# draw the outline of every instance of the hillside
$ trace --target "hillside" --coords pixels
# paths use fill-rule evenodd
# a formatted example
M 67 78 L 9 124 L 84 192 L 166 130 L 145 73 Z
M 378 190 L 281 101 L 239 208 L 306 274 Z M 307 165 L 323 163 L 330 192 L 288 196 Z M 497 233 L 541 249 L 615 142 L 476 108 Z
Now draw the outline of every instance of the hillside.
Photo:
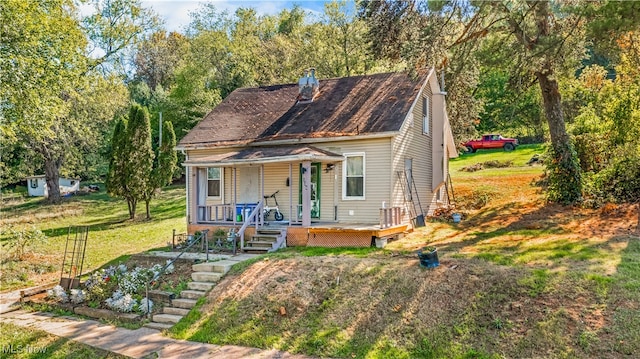
M 543 171 L 539 166 L 526 166 L 526 162 L 540 147 L 525 147 L 512 153 L 488 152 L 465 156 L 452 163 L 452 174 L 459 202 L 465 205 L 465 219 L 459 224 L 442 221 L 431 222 L 383 250 L 343 250 L 289 249 L 263 258 L 245 268 L 238 268 L 211 291 L 207 299 L 171 332 L 175 337 L 218 344 L 234 344 L 277 349 L 325 357 L 358 358 L 396 358 L 575 357 L 612 358 L 640 354 L 640 262 L 640 241 L 631 234 L 635 212 L 630 207 L 609 205 L 602 209 L 592 210 L 546 205 L 538 188 L 533 185 Z M 441 263 L 438 268 L 431 270 L 421 268 L 413 251 L 428 243 L 437 245 Z M 463 172 L 458 169 L 490 160 L 513 160 L 512 167 Z

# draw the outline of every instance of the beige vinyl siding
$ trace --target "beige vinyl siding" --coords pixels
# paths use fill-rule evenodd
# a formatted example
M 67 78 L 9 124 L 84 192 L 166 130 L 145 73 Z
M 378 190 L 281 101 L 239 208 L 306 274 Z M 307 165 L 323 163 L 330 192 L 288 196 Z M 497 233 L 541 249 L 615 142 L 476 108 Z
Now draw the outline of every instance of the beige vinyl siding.
M 420 209 L 418 205 L 418 199 L 426 215 L 430 201 L 433 195 L 431 191 L 432 173 L 432 167 L 433 163 L 432 156 L 433 114 L 434 105 L 432 100 L 429 109 L 430 130 L 428 134 L 423 133 L 423 98 L 433 96 L 431 87 L 428 83 L 420 93 L 412 109 L 411 115 L 404 123 L 399 135 L 394 138 L 393 145 L 393 159 L 392 163 L 393 179 L 391 192 L 393 205 L 404 207 L 407 212 L 402 183 L 399 179 L 397 173 L 404 172 L 405 159 L 412 159 L 412 170 L 417 196 L 413 196 L 414 204 L 419 215 Z
M 337 207 L 338 221 L 342 223 L 364 223 L 375 224 L 379 223 L 379 210 L 383 202 L 389 203 L 390 198 L 389 191 L 391 184 L 389 171 L 391 163 L 391 138 L 379 138 L 381 139 L 357 140 L 318 144 L 316 147 L 342 154 L 349 153 L 365 153 L 365 200 L 343 200 L 342 193 L 343 170 L 342 163 L 336 163 L 334 170 L 328 173 L 322 172 L 322 201 L 321 220 L 333 220 L 333 208 L 327 208 L 330 201 L 335 201 Z M 336 190 L 332 193 L 328 181 Z
M 213 148 L 211 149 L 205 149 L 191 150 L 187 151 L 189 156 L 190 161 L 191 160 L 197 160 L 206 157 L 214 155 L 217 155 L 226 153 L 230 151 L 236 151 L 240 150 L 235 148 L 234 149 L 226 148 Z
M 290 187 L 286 186 L 287 179 L 289 176 L 289 163 L 275 163 L 273 164 L 265 164 L 264 167 L 265 174 L 264 179 L 264 195 L 270 195 L 279 190 L 279 192 L 276 196 L 279 204 L 279 210 L 283 213 L 285 220 L 290 220 L 292 213 L 294 213 L 297 204 L 298 184 L 297 174 L 298 172 L 298 165 L 296 164 L 292 166 L 292 173 L 293 181 L 290 181 Z M 293 212 L 292 211 L 289 206 L 290 202 L 290 188 L 292 189 L 293 203 Z M 273 198 L 269 198 L 269 206 L 275 206 L 275 202 Z M 273 220 L 273 215 L 268 220 Z

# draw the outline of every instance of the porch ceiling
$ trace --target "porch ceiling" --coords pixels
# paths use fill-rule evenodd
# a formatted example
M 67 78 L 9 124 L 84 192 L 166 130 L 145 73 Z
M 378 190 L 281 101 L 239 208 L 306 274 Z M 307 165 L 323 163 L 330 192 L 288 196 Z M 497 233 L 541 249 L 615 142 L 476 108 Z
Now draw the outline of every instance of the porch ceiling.
M 285 162 L 298 162 L 302 161 L 323 162 L 336 162 L 345 159 L 342 155 L 320 149 L 312 146 L 299 145 L 297 146 L 251 147 L 236 151 L 232 151 L 222 154 L 208 156 L 186 161 L 182 164 L 187 167 L 227 166 L 230 165 L 246 165 Z

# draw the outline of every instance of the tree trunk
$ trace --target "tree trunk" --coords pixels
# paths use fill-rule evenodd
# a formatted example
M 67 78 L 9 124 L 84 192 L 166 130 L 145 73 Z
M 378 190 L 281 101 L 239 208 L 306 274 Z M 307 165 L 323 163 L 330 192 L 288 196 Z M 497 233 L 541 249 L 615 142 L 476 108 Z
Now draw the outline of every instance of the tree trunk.
M 46 185 L 48 188 L 48 203 L 59 203 L 61 200 L 61 196 L 59 186 L 59 172 L 60 160 L 55 160 L 47 156 L 45 159 L 45 177 Z
M 137 204 L 137 200 L 135 199 L 130 198 L 128 199 L 127 199 L 129 206 L 129 210 L 130 218 L 131 220 L 135 219 L 136 210 Z
M 550 174 L 550 186 L 555 187 L 555 191 L 551 191 L 550 199 L 561 203 L 568 204 L 577 202 L 581 200 L 582 183 L 580 168 L 568 134 L 566 128 L 561 103 L 561 96 L 558 88 L 558 84 L 554 77 L 554 72 L 551 64 L 547 63 L 542 70 L 536 72 L 536 76 L 540 85 L 545 113 L 549 127 L 551 140 L 553 149 L 553 164 L 554 168 Z
M 146 199 L 148 200 L 145 200 L 146 208 L 146 219 L 149 220 L 151 219 L 150 212 L 150 199 Z

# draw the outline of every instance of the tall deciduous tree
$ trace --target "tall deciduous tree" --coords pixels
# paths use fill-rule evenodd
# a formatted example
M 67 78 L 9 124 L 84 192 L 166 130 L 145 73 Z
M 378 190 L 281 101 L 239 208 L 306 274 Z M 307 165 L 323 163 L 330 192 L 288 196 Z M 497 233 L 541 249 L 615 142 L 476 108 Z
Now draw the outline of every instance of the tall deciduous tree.
M 70 106 L 68 100 L 81 85 L 86 67 L 86 59 L 84 52 L 86 41 L 77 22 L 72 1 L 54 0 L 45 2 L 10 0 L 0 3 L 0 71 L 2 78 L 0 89 L 1 108 L 4 113 L 1 126 L 3 135 L 11 141 L 26 143 L 29 148 L 43 158 L 47 185 L 49 189 L 49 201 L 54 202 L 60 201 L 59 182 L 59 168 L 63 162 L 66 149 L 66 143 L 72 136 L 69 130 L 77 125 L 67 122 Z
M 133 50 L 135 45 L 142 40 L 145 33 L 157 29 L 160 23 L 158 16 L 150 9 L 143 7 L 140 0 L 91 0 L 94 10 L 92 14 L 83 19 L 83 27 L 91 42 L 92 47 L 90 51 L 92 56 L 91 67 L 95 68 L 100 67 L 106 73 L 116 72 L 127 75 L 127 67 L 126 54 Z
M 188 46 L 187 38 L 177 32 L 172 32 L 168 34 L 164 31 L 158 31 L 153 33 L 147 38 L 139 44 L 135 59 L 136 77 L 146 83 L 151 90 L 155 90 L 159 85 L 166 89 L 172 84 L 175 72 L 185 57 Z
M 522 60 L 521 66 L 533 76 L 539 84 L 552 144 L 552 160 L 549 167 L 550 179 L 549 200 L 565 203 L 580 201 L 582 185 L 580 168 L 566 128 L 557 78 L 567 66 L 576 63 L 583 50 L 584 19 L 574 14 L 569 7 L 559 3 L 554 3 L 553 11 L 549 1 L 503 1 L 489 2 L 447 1 L 434 2 L 414 0 L 410 1 L 368 1 L 363 3 L 362 15 L 369 18 L 373 35 L 379 40 L 376 46 L 381 54 L 409 59 L 413 63 L 423 66 L 437 64 L 451 56 L 449 67 L 460 73 L 469 75 L 465 81 L 449 85 L 449 91 L 466 84 L 468 89 L 475 87 L 473 72 L 469 73 L 475 63 L 468 61 L 473 58 L 479 43 L 490 31 L 504 38 L 504 46 L 515 51 L 515 55 Z M 456 107 L 459 101 L 453 101 Z

